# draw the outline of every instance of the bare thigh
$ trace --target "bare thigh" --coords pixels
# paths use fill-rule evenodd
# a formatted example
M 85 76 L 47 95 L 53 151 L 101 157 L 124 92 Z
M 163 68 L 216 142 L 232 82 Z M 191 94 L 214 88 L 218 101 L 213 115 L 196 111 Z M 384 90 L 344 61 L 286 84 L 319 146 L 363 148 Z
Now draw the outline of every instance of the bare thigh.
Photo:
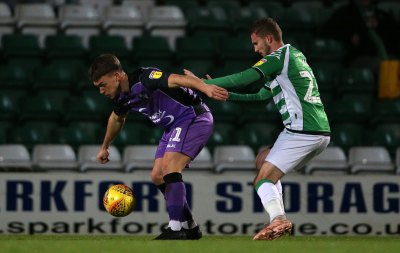
M 165 152 L 163 157 L 155 159 L 152 172 L 151 173 L 152 181 L 157 185 L 164 183 L 163 177 L 168 174 L 175 172 L 182 173 L 183 170 L 190 161 L 191 159 L 190 157 L 182 153 L 176 152 Z

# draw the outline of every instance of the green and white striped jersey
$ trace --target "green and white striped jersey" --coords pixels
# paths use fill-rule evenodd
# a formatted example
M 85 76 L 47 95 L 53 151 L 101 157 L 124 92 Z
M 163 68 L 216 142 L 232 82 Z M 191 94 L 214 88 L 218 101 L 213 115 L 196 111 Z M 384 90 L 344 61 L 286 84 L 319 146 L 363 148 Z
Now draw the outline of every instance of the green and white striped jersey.
M 305 132 L 330 132 L 329 123 L 323 105 L 321 101 L 317 83 L 312 70 L 306 61 L 306 59 L 302 52 L 301 52 L 289 44 L 286 44 L 274 52 L 266 56 L 252 67 L 269 80 L 265 86 L 271 90 L 274 102 L 282 116 L 282 120 L 285 127 L 290 130 Z

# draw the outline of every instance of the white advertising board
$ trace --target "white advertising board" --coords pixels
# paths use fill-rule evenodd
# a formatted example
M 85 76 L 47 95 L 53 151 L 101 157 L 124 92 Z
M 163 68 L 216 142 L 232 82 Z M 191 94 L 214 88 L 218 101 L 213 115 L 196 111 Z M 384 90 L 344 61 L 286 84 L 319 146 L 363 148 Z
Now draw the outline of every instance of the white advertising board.
M 7 234 L 109 234 L 134 235 L 157 234 L 168 221 L 164 200 L 162 195 L 152 183 L 148 171 L 137 171 L 128 174 L 114 173 L 1 173 L 0 180 L 0 233 Z M 294 235 L 400 235 L 400 176 L 316 176 L 288 175 L 282 181 L 287 214 L 294 224 Z M 253 174 L 246 172 L 228 172 L 221 174 L 194 172 L 188 172 L 183 175 L 187 188 L 187 197 L 197 221 L 206 235 L 252 235 L 269 220 L 252 185 Z M 106 213 L 102 206 L 102 197 L 109 185 L 122 183 L 134 188 L 137 204 L 134 212 L 124 218 L 115 218 Z

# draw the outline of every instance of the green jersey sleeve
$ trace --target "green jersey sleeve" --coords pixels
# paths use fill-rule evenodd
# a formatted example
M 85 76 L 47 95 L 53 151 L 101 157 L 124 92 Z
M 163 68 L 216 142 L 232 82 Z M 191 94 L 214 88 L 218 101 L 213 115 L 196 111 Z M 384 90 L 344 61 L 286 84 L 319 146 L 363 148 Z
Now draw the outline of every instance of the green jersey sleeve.
M 205 80 L 203 81 L 208 84 L 212 84 L 225 88 L 232 88 L 245 86 L 261 79 L 262 77 L 260 73 L 255 69 L 254 68 L 250 68 L 248 69 L 238 73 L 226 76 L 213 79 Z
M 255 69 L 261 74 L 264 75 L 261 77 L 275 76 L 280 73 L 283 67 L 284 61 L 284 57 L 281 57 L 281 50 L 272 53 L 266 56 L 256 63 L 253 67 Z
M 231 101 L 257 101 L 268 100 L 273 97 L 271 91 L 266 88 L 262 87 L 259 92 L 254 94 L 241 94 L 230 92 L 229 93 L 228 100 Z

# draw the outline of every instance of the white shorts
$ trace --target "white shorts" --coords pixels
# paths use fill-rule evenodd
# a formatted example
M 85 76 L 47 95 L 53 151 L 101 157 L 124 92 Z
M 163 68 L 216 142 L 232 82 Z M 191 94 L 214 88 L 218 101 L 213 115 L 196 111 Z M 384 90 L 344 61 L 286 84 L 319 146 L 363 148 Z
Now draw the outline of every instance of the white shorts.
M 330 141 L 330 136 L 316 135 L 301 134 L 290 132 L 285 129 L 280 133 L 277 139 L 265 160 L 271 163 L 280 169 L 285 174 L 291 171 L 296 170 L 301 168 L 309 161 L 317 155 L 321 153 L 328 145 Z

